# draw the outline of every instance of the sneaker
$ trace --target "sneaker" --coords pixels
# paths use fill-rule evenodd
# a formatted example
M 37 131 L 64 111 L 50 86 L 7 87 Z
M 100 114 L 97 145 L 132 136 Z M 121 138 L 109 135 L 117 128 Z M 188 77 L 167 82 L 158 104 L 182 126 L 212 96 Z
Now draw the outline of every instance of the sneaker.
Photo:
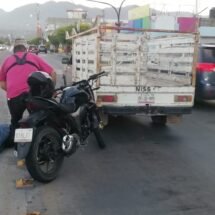
M 17 150 L 15 150 L 13 151 L 14 157 L 18 158 L 16 157 L 18 157 L 18 153 Z

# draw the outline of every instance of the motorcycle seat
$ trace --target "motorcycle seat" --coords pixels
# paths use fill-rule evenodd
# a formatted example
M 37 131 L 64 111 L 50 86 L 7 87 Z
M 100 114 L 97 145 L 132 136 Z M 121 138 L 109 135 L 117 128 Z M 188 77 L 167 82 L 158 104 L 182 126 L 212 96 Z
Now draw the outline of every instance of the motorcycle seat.
M 64 112 L 68 113 L 72 113 L 75 112 L 75 106 L 70 104 L 61 104 L 63 103 L 59 104 L 59 108 Z

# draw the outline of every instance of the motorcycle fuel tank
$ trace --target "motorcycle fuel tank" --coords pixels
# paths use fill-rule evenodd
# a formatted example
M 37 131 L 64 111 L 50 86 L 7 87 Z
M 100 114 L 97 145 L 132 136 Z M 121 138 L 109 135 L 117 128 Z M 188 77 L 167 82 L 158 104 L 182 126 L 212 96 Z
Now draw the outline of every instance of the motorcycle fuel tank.
M 71 86 L 73 87 L 69 87 L 65 89 L 64 88 L 63 94 L 61 98 L 61 103 L 66 104 L 70 104 L 74 105 L 75 104 L 77 108 L 82 105 L 86 103 L 89 99 L 89 95 L 83 90 L 78 88 L 78 86 Z

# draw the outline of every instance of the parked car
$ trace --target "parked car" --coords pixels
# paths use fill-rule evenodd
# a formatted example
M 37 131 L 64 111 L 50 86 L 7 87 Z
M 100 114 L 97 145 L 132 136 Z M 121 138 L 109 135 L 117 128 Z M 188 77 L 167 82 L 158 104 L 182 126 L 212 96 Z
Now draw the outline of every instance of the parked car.
M 2 44 L 0 44 L 0 51 L 3 51 L 7 49 L 6 45 Z
M 39 48 L 39 53 L 44 52 L 42 53 L 47 53 L 47 49 L 45 45 L 40 45 Z
M 201 101 L 214 100 L 215 102 L 215 44 L 213 45 L 201 45 L 199 48 L 198 61 L 196 71 L 196 85 L 195 100 L 197 101 Z
M 56 48 L 55 45 L 51 44 L 49 48 L 50 52 L 52 53 L 56 52 Z
M 28 53 L 29 52 L 33 53 L 38 54 L 39 51 L 37 46 L 35 45 L 29 45 L 28 49 Z

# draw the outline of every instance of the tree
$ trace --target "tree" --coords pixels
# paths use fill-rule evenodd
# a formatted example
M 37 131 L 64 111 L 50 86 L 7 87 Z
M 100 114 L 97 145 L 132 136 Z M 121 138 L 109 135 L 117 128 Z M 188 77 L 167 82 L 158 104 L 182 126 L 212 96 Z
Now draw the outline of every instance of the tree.
M 71 45 L 71 40 L 66 40 L 66 32 L 72 32 L 72 29 L 77 27 L 73 26 L 75 25 L 70 25 L 68 26 L 62 27 L 57 29 L 54 33 L 53 35 L 49 35 L 48 38 L 50 42 L 51 43 L 55 45 L 55 46 L 59 46 L 59 44 L 66 45 Z M 83 31 L 89 30 L 87 29 L 91 28 L 91 25 L 87 23 L 81 23 L 80 25 L 80 29 L 81 33 Z
M 74 25 L 70 25 L 62 27 L 61 27 L 57 29 L 56 30 L 53 34 L 48 36 L 49 42 L 49 44 L 53 44 L 56 48 L 58 48 L 60 44 L 64 47 L 68 48 L 71 47 L 72 43 L 72 41 L 70 40 L 66 40 L 66 32 L 72 32 L 72 29 L 77 27 Z M 81 23 L 80 26 L 80 32 L 88 30 L 90 27 L 91 29 L 91 25 L 87 23 Z
M 65 39 L 66 35 L 66 31 L 71 32 L 73 27 L 74 27 L 73 25 L 69 25 L 69 26 L 62 27 L 57 29 L 53 34 L 48 36 L 49 42 L 57 47 L 60 45 L 58 44 L 70 44 L 70 42 L 69 42 Z
M 46 42 L 43 38 L 37 37 L 35 38 L 34 38 L 30 40 L 28 40 L 28 43 L 31 44 L 38 45 L 42 43 L 46 43 Z
M 55 45 L 55 47 L 58 47 L 59 46 L 59 42 L 57 36 L 55 35 L 49 35 L 48 38 L 49 39 L 49 43 Z
M 10 43 L 9 39 L 7 38 L 9 37 L 0 37 L 0 44 L 4 44 L 9 45 Z
M 86 31 L 87 30 L 91 28 L 93 26 L 88 23 L 81 23 L 80 28 L 80 32 Z

